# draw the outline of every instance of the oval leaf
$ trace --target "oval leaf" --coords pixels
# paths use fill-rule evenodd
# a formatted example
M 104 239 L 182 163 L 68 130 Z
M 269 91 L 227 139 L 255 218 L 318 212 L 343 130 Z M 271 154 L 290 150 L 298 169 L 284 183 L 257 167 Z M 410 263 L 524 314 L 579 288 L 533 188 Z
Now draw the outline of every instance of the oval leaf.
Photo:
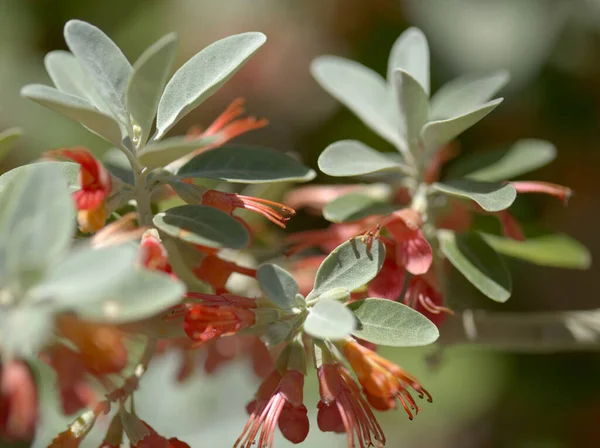
M 189 139 L 189 137 L 175 137 L 163 140 L 159 142 L 149 144 L 142 149 L 137 155 L 140 162 L 150 170 L 167 166 L 170 163 L 183 157 L 216 141 L 218 137 L 212 136 Z
M 421 86 L 426 95 L 429 96 L 430 90 L 430 60 L 428 43 L 426 37 L 422 31 L 415 27 L 410 27 L 400 35 L 394 44 L 391 50 L 388 61 L 388 80 L 392 80 L 394 70 L 401 69 L 410 74 Z
M 489 234 L 482 234 L 482 236 L 487 243 L 498 252 L 504 255 L 524 260 L 539 265 L 553 267 L 575 269 L 588 269 L 591 264 L 591 255 L 588 249 L 579 242 L 565 234 L 550 234 L 532 237 L 528 237 L 525 241 L 519 241 Z
M 471 179 L 482 181 L 501 181 L 508 180 L 537 169 L 551 162 L 556 156 L 556 148 L 552 143 L 542 140 L 530 139 L 516 141 L 509 149 L 490 150 L 477 153 L 458 161 L 449 171 L 449 177 L 467 177 Z
M 386 171 L 394 171 L 403 172 L 405 169 L 403 165 L 393 160 L 385 154 L 379 152 L 356 140 L 342 140 L 329 145 L 321 154 L 318 160 L 319 169 L 326 174 L 338 177 L 351 176 L 355 176 Z
M 8 171 L 0 176 L 0 193 L 15 176 L 18 176 L 25 172 L 33 169 L 36 170 L 38 166 L 50 166 L 55 167 L 62 177 L 67 183 L 69 190 L 72 192 L 76 191 L 80 189 L 79 176 L 80 167 L 79 164 L 71 162 L 45 161 L 20 166 Z
M 378 239 L 373 241 L 370 247 L 362 241 L 360 236 L 344 243 L 333 250 L 322 263 L 317 272 L 313 290 L 306 299 L 317 297 L 331 289 L 341 287 L 352 291 L 364 285 L 374 278 L 382 267 L 385 256 L 385 245 Z
M 357 328 L 353 333 L 356 337 L 378 345 L 384 345 L 398 347 L 411 347 L 428 345 L 436 341 L 439 336 L 438 328 L 421 313 L 405 305 L 390 300 L 375 298 L 368 298 L 348 304 L 348 308 L 352 310 L 358 322 Z
M 393 71 L 392 81 L 395 87 L 396 97 L 400 113 L 401 126 L 403 126 L 404 136 L 409 149 L 414 155 L 419 149 L 419 140 L 421 130 L 427 121 L 429 113 L 428 97 L 426 92 L 416 79 L 410 74 L 400 69 Z
M 349 193 L 335 199 L 327 204 L 323 210 L 323 214 L 324 218 L 331 222 L 339 223 L 356 221 L 374 215 L 382 215 L 389 214 L 398 208 L 392 205 L 362 193 Z
M 504 99 L 498 98 L 483 105 L 471 111 L 449 119 L 428 122 L 423 128 L 421 132 L 421 141 L 427 154 L 434 152 L 443 145 L 451 141 L 463 132 L 475 124 L 486 116 L 498 106 Z
M 299 292 L 298 286 L 292 275 L 282 268 L 273 264 L 265 264 L 259 267 L 256 277 L 259 283 L 261 288 L 272 303 L 284 310 L 289 310 L 296 306 L 296 296 Z
M 118 147 L 121 147 L 121 130 L 117 122 L 111 117 L 102 113 L 85 100 L 81 98 L 61 92 L 59 90 L 43 85 L 26 85 L 21 91 L 21 95 L 26 98 L 30 99 L 72 120 L 80 123 L 92 132 L 96 134 Z
M 397 123 L 397 119 L 390 96 L 386 88 L 385 80 L 377 73 L 357 62 L 335 56 L 322 56 L 315 59 L 311 65 L 311 72 L 316 81 L 330 94 L 348 108 L 360 119 L 375 132 L 392 144 L 398 146 L 400 139 Z
M 226 247 L 234 249 L 240 249 L 246 247 L 251 241 L 247 230 L 240 222 L 230 215 L 216 208 L 202 205 L 184 205 L 172 208 L 155 216 L 153 221 L 157 228 L 169 235 L 191 243 L 214 248 L 221 248 Z
M 449 195 L 466 198 L 473 200 L 485 210 L 491 212 L 503 210 L 511 206 L 516 197 L 516 191 L 514 187 L 507 183 L 483 182 L 465 179 L 452 180 L 442 183 L 436 183 L 432 184 L 432 188 Z
M 352 312 L 344 305 L 334 300 L 320 300 L 314 307 L 310 308 L 310 311 L 304 323 L 304 331 L 314 337 L 321 339 L 331 339 L 329 340 L 343 339 L 350 335 L 356 327 L 356 320 Z
M 132 73 L 132 67 L 116 44 L 98 28 L 88 23 L 78 20 L 71 20 L 65 24 L 64 32 L 65 40 L 69 48 L 94 83 L 98 92 L 108 105 L 120 122 L 128 129 L 130 125 L 129 115 L 126 108 L 126 94 L 127 84 Z
M 173 33 L 163 37 L 147 49 L 134 64 L 132 74 L 127 86 L 126 97 L 127 108 L 133 120 L 141 129 L 141 134 L 136 146 L 143 147 L 148 139 L 160 99 L 170 74 L 175 58 L 177 43 L 177 36 Z
M 15 128 L 10 128 L 4 131 L 0 132 L 0 161 L 4 158 L 12 148 L 16 140 L 21 136 L 23 132 L 21 128 L 13 127 Z
M 509 74 L 504 70 L 484 76 L 466 76 L 457 78 L 445 84 L 432 96 L 430 106 L 430 118 L 437 120 L 442 120 L 447 119 L 461 115 L 479 107 L 481 105 L 490 100 L 498 91 L 508 83 L 509 79 Z
M 499 302 L 505 302 L 511 296 L 512 284 L 510 275 L 502 258 L 476 233 L 470 233 L 459 235 L 447 230 L 438 230 L 441 251 L 452 264 L 459 271 L 476 287 L 489 298 Z
M 250 32 L 231 36 L 220 40 L 208 46 L 193 57 L 178 70 L 167 84 L 158 106 L 155 140 L 159 139 L 184 116 L 199 105 L 214 93 L 241 68 L 246 61 L 265 43 L 266 37 L 263 33 Z
M 230 182 L 251 184 L 260 183 L 292 181 L 308 181 L 314 178 L 316 174 L 313 170 L 301 164 L 291 157 L 275 150 L 257 147 L 243 147 L 223 146 L 200 153 L 180 168 L 177 173 L 177 177 L 190 178 L 218 179 Z

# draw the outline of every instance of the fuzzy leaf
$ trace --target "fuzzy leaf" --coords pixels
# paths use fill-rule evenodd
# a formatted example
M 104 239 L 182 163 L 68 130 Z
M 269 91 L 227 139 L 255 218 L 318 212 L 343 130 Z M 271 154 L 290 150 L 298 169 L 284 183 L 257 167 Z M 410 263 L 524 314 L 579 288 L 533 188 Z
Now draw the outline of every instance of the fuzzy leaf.
M 64 32 L 65 40 L 69 48 L 93 82 L 98 92 L 108 105 L 119 122 L 129 129 L 130 125 L 129 115 L 126 108 L 126 95 L 127 85 L 132 73 L 132 67 L 122 52 L 112 40 L 98 28 L 88 23 L 78 20 L 71 20 L 65 25 Z
M 126 97 L 127 108 L 132 117 L 132 121 L 141 127 L 141 133 L 138 146 L 144 146 L 149 136 L 160 99 L 172 69 L 176 54 L 177 38 L 175 34 L 171 33 L 160 39 L 146 50 L 133 65 L 133 72 L 127 86 Z
M 155 140 L 159 139 L 184 116 L 199 105 L 214 93 L 242 67 L 245 62 L 266 42 L 266 35 L 256 32 L 250 32 L 231 36 L 217 41 L 205 48 L 193 57 L 180 68 L 169 81 L 160 100 L 158 108 Z
M 360 119 L 375 132 L 392 144 L 398 146 L 400 137 L 397 127 L 397 119 L 390 96 L 386 88 L 385 80 L 376 72 L 354 61 L 335 56 L 322 56 L 315 59 L 311 65 L 311 72 L 316 81 L 330 94 L 348 108 Z
M 370 248 L 362 241 L 360 236 L 342 244 L 332 251 L 322 263 L 317 272 L 313 291 L 309 295 L 307 299 L 316 297 L 334 288 L 342 287 L 352 291 L 364 285 L 374 278 L 382 267 L 385 256 L 385 247 L 381 241 L 377 239 L 373 241 Z
M 467 177 L 471 179 L 482 181 L 505 181 L 537 169 L 551 162 L 556 156 L 556 147 L 551 143 L 543 140 L 531 139 L 524 139 L 516 142 L 508 149 L 493 150 L 478 152 L 457 162 L 449 171 L 449 177 L 455 178 L 460 177 Z
M 21 95 L 38 103 L 74 121 L 78 122 L 92 132 L 118 147 L 121 147 L 121 130 L 117 122 L 112 117 L 102 113 L 85 100 L 81 98 L 61 92 L 56 89 L 42 85 L 33 84 L 23 87 L 21 91 Z
M 402 124 L 405 139 L 409 148 L 412 153 L 416 153 L 419 149 L 419 140 L 421 130 L 427 121 L 429 113 L 428 96 L 424 89 L 412 75 L 400 69 L 396 69 L 392 75 L 392 81 L 395 87 L 396 97 L 400 113 L 400 120 Z
M 421 132 L 421 141 L 425 149 L 426 153 L 430 154 L 443 145 L 451 141 L 463 132 L 485 117 L 501 103 L 503 99 L 499 98 L 484 104 L 472 110 L 451 118 L 443 120 L 431 121 L 424 126 Z
M 401 163 L 396 162 L 385 154 L 379 152 L 356 140 L 343 140 L 331 144 L 322 152 L 318 160 L 319 169 L 326 174 L 338 177 L 355 176 L 386 171 L 393 171 L 402 172 L 405 168 Z
M 501 71 L 483 76 L 466 76 L 454 79 L 441 87 L 431 98 L 430 107 L 430 118 L 437 120 L 442 120 L 452 118 L 466 113 L 475 109 L 491 99 L 498 91 L 508 83 L 509 79 L 509 74 L 505 71 Z
M 352 312 L 344 305 L 334 300 L 321 300 L 312 307 L 304 323 L 304 331 L 314 337 L 321 339 L 328 339 L 330 340 L 343 339 L 350 335 L 356 327 L 356 320 Z
M 335 199 L 327 204 L 323 210 L 323 217 L 331 222 L 339 223 L 356 221 L 374 215 L 383 215 L 388 214 L 397 209 L 397 207 L 362 193 L 349 193 Z
M 215 248 L 221 248 L 225 247 L 235 249 L 245 248 L 251 241 L 247 230 L 240 222 L 230 215 L 216 208 L 202 205 L 185 205 L 172 208 L 155 216 L 153 221 L 157 228 L 169 235 L 194 244 Z
M 421 86 L 426 95 L 429 96 L 430 90 L 430 60 L 428 43 L 426 37 L 419 28 L 411 27 L 401 34 L 392 47 L 388 61 L 388 80 L 392 80 L 393 76 L 393 72 L 397 69 L 401 69 L 410 74 Z
M 167 166 L 170 163 L 183 157 L 216 141 L 216 137 L 212 136 L 191 139 L 187 137 L 176 137 L 165 139 L 159 142 L 151 143 L 143 148 L 137 155 L 140 162 L 150 170 Z
M 470 199 L 474 201 L 487 211 L 492 212 L 503 210 L 511 206 L 516 197 L 516 191 L 512 184 L 496 182 L 483 182 L 465 179 L 452 180 L 442 183 L 436 183 L 432 184 L 432 188 L 449 195 Z
M 217 179 L 237 183 L 246 183 L 250 184 L 289 181 L 308 181 L 314 178 L 316 174 L 313 170 L 301 164 L 291 157 L 276 150 L 258 147 L 245 147 L 224 146 L 205 151 L 196 156 L 180 168 L 177 173 L 177 177 L 191 178 Z
M 470 233 L 458 235 L 448 230 L 439 230 L 438 235 L 441 250 L 444 255 L 452 264 L 459 271 L 476 287 L 485 295 L 495 301 L 504 302 L 511 296 L 512 284 L 510 275 L 502 258 L 476 233 Z
M 33 169 L 36 171 L 38 166 L 51 166 L 57 168 L 63 178 L 67 183 L 68 187 L 71 192 L 76 191 L 80 189 L 79 178 L 79 174 L 80 168 L 79 164 L 70 162 L 44 161 L 20 166 L 6 172 L 0 176 L 0 193 L 12 179 L 20 175 Z
M 493 248 L 500 253 L 507 256 L 521 259 L 537 265 L 573 269 L 588 269 L 591 264 L 591 255 L 588 249 L 576 240 L 564 234 L 548 234 L 539 236 L 529 237 L 524 241 L 519 241 L 489 234 L 481 234 L 484 240 Z
M 258 268 L 256 277 L 261 288 L 272 303 L 284 310 L 289 310 L 296 306 L 297 301 L 296 297 L 299 292 L 298 285 L 291 274 L 279 266 L 272 264 L 264 264 Z
M 440 335 L 436 326 L 421 313 L 405 305 L 390 300 L 375 298 L 368 298 L 348 304 L 348 308 L 352 310 L 358 322 L 357 329 L 352 333 L 357 337 L 378 345 L 383 345 L 399 347 L 410 347 L 427 345 L 436 341 Z
M 0 161 L 4 158 L 12 148 L 14 143 L 23 133 L 22 128 L 13 127 L 0 132 Z

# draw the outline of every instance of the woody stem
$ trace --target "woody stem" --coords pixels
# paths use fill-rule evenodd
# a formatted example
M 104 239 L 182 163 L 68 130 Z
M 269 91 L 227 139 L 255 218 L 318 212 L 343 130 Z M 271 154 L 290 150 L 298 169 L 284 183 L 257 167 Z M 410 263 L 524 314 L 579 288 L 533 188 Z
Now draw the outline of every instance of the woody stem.
M 134 179 L 136 194 L 137 209 L 139 225 L 142 226 L 147 226 L 152 225 L 152 221 L 153 215 L 151 205 L 150 191 L 148 187 L 147 176 L 144 168 L 134 166 Z

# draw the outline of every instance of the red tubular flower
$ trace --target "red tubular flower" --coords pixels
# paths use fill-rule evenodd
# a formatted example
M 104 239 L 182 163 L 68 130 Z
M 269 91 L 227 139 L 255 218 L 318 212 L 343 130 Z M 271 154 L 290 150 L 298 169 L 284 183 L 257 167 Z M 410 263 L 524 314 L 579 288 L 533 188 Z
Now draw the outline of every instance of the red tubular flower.
M 399 268 L 396 263 L 393 256 L 391 257 L 387 257 L 380 271 L 377 275 L 368 285 L 368 296 L 371 297 L 383 298 L 395 301 L 399 299 L 404 288 L 404 284 L 406 276 L 404 268 Z
M 205 299 L 202 304 L 186 305 L 187 310 L 183 325 L 184 330 L 191 339 L 201 344 L 219 337 L 234 334 L 245 328 L 253 326 L 256 322 L 256 315 L 251 309 L 256 307 L 255 301 L 244 297 L 231 295 L 215 296 L 216 295 L 190 293 L 190 297 Z
M 214 289 L 216 294 L 223 294 L 227 292 L 226 285 L 227 282 L 232 273 L 237 273 L 255 278 L 257 270 L 240 266 L 235 263 L 221 259 L 216 255 L 206 255 L 201 262 L 200 265 L 193 269 L 193 271 L 197 278 L 211 285 Z
M 236 208 L 244 209 L 258 213 L 280 227 L 285 228 L 285 223 L 295 215 L 295 211 L 291 208 L 276 202 L 264 199 L 240 195 L 235 193 L 228 193 L 215 190 L 208 190 L 202 197 L 202 203 L 219 209 L 231 215 Z
M 415 276 L 410 279 L 404 299 L 404 303 L 425 315 L 430 320 L 439 327 L 444 323 L 447 314 L 454 315 L 454 312 L 448 308 L 443 306 L 444 299 L 442 294 L 437 290 L 435 286 L 431 284 L 425 276 Z
M 38 413 L 38 398 L 37 389 L 30 369 L 23 361 L 13 360 L 0 366 L 0 433 L 5 440 L 31 440 L 34 434 Z
M 385 444 L 386 440 L 382 430 L 368 404 L 362 396 L 358 386 L 344 367 L 338 364 L 323 364 L 317 371 L 321 399 L 318 404 L 317 422 L 320 430 L 326 432 L 347 433 L 348 448 L 354 448 L 356 439 L 360 448 L 375 446 L 373 439 L 381 445 Z
M 168 261 L 168 254 L 166 249 L 158 237 L 151 231 L 145 233 L 142 237 L 140 248 L 140 261 L 141 265 L 150 270 L 156 270 L 168 273 L 172 273 L 172 269 Z
M 247 407 L 250 417 L 242 433 L 235 443 L 233 448 L 251 448 L 258 437 L 258 443 L 256 448 L 269 448 L 273 446 L 275 428 L 277 424 L 284 437 L 293 443 L 298 444 L 305 440 L 309 430 L 309 422 L 306 408 L 303 404 L 303 392 L 304 376 L 300 371 L 290 369 L 281 374 L 278 370 L 274 370 L 261 384 L 255 398 Z
M 519 194 L 526 193 L 541 193 L 553 196 L 561 200 L 566 205 L 572 194 L 572 190 L 570 188 L 560 185 L 551 183 L 535 181 L 515 181 L 517 182 L 510 182 Z
M 45 154 L 49 157 L 54 158 L 64 158 L 74 161 L 80 165 L 79 179 L 81 189 L 76 192 L 73 195 L 78 211 L 78 221 L 80 229 L 84 232 L 89 233 L 98 231 L 104 226 L 107 216 L 107 211 L 105 205 L 106 200 L 111 192 L 112 186 L 112 180 L 110 174 L 96 158 L 85 148 L 78 147 L 71 149 L 66 149 L 51 151 Z
M 354 341 L 349 340 L 342 343 L 341 348 L 346 358 L 357 376 L 369 403 L 373 408 L 384 411 L 396 407 L 396 397 L 400 402 L 411 420 L 413 419 L 413 411 L 418 414 L 419 408 L 408 390 L 409 387 L 415 390 L 421 399 L 426 395 L 428 402 L 432 401 L 431 395 L 422 387 L 418 381 L 397 365 L 389 361 Z
M 502 229 L 503 234 L 507 237 L 519 241 L 525 241 L 525 237 L 522 229 L 518 221 L 506 210 L 502 210 L 502 211 L 495 213 L 500 222 Z

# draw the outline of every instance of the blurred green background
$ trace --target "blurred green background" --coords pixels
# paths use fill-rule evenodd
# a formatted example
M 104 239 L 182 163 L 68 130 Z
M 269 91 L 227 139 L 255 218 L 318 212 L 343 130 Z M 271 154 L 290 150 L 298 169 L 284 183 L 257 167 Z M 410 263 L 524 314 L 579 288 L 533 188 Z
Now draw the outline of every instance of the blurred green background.
M 74 123 L 19 97 L 19 87 L 32 82 L 50 83 L 42 65 L 45 52 L 65 48 L 61 27 L 73 17 L 94 23 L 114 39 L 131 61 L 162 35 L 175 30 L 180 38 L 177 66 L 214 40 L 242 31 L 262 31 L 269 37 L 266 46 L 216 95 L 182 121 L 172 133 L 184 133 L 192 124 L 209 124 L 235 97 L 244 96 L 249 113 L 270 119 L 270 126 L 238 139 L 299 153 L 311 167 L 325 146 L 338 139 L 355 138 L 382 150 L 390 148 L 317 86 L 309 74 L 310 60 L 326 52 L 356 59 L 383 74 L 389 49 L 398 35 L 411 24 L 422 28 L 430 41 L 432 56 L 432 81 L 434 89 L 461 73 L 504 68 L 511 72 L 512 82 L 504 91 L 505 102 L 489 116 L 459 138 L 463 152 L 478 151 L 532 136 L 555 142 L 559 152 L 556 162 L 534 174 L 535 178 L 567 185 L 575 191 L 567 209 L 553 199 L 529 197 L 517 204 L 516 213 L 521 221 L 568 233 L 588 246 L 594 259 L 600 255 L 600 183 L 597 177 L 600 167 L 600 0 L 84 0 L 0 0 L 0 129 L 19 125 L 26 133 L 0 167 L 0 172 L 35 159 L 41 152 L 58 147 L 83 145 L 99 154 L 107 148 L 105 143 Z M 427 364 L 424 357 L 436 348 L 384 352 L 418 377 L 434 397 L 434 404 L 423 404 L 422 413 L 411 423 L 401 411 L 380 416 L 391 447 L 472 448 L 550 448 L 599 446 L 600 433 L 600 358 L 594 353 L 532 355 L 491 352 L 465 347 L 449 349 L 435 369 Z M 199 376 L 182 386 L 172 381 L 177 364 L 176 353 L 157 360 L 144 380 L 138 403 L 140 415 L 160 432 L 183 439 L 195 447 L 229 448 L 245 423 L 244 405 L 253 394 L 258 381 L 243 362 L 230 365 L 211 377 Z M 599 308 L 597 266 L 588 271 L 565 271 L 511 262 L 515 283 L 513 296 L 505 308 L 513 310 L 555 310 Z M 345 437 L 320 434 L 314 420 L 306 447 L 345 447 Z M 43 426 L 35 445 L 43 447 L 65 421 L 50 410 L 45 410 Z M 301 214 L 290 226 L 293 230 L 322 225 L 322 221 Z M 314 379 L 309 380 L 305 402 L 314 411 L 318 400 Z M 94 447 L 93 436 L 83 445 Z

